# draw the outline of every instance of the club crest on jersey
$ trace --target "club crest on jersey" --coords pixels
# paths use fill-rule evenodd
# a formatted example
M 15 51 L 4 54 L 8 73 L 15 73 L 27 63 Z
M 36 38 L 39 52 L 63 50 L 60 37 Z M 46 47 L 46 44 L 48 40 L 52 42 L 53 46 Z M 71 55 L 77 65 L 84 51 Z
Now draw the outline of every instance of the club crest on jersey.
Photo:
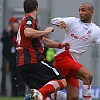
M 27 21 L 26 24 L 31 25 L 33 23 L 31 21 Z
M 90 29 L 87 33 L 90 38 L 91 31 L 93 30 Z

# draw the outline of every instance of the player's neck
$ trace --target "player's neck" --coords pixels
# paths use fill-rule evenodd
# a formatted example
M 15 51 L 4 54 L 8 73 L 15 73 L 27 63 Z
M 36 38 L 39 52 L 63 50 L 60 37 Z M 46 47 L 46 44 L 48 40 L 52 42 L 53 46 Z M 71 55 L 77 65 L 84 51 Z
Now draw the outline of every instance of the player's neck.
M 89 20 L 85 23 L 91 23 L 91 20 Z
M 92 22 L 91 20 L 85 21 L 80 20 L 84 23 L 89 24 Z
M 36 19 L 37 16 L 35 11 L 32 12 L 28 14 L 35 19 Z
M 87 23 L 91 23 L 92 19 L 91 17 L 88 21 L 85 22 Z

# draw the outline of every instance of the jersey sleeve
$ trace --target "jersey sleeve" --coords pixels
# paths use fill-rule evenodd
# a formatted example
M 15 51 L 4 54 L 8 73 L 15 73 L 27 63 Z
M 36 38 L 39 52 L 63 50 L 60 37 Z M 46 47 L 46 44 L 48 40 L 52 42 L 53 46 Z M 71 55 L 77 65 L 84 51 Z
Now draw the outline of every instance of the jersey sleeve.
M 35 24 L 34 19 L 30 16 L 29 15 L 26 19 L 25 28 L 27 27 L 30 28 L 34 28 Z
M 100 34 L 99 36 L 95 42 L 95 43 L 100 45 Z
M 53 19 L 52 18 L 51 23 L 52 25 L 59 26 L 59 24 L 62 20 L 62 18 L 58 17 Z
M 76 19 L 75 17 L 68 17 L 64 18 L 59 17 L 52 19 L 51 22 L 52 25 L 59 26 L 59 23 L 62 21 L 64 21 L 68 27 L 69 26 L 70 26 L 74 24 Z

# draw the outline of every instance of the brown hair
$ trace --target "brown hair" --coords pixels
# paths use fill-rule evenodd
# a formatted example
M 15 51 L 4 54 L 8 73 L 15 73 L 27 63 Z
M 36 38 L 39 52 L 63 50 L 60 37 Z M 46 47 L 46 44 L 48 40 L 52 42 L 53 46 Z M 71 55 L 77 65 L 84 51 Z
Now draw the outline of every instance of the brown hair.
M 37 0 L 24 0 L 23 7 L 24 5 L 24 11 L 25 13 L 29 13 L 35 10 L 38 5 L 38 4 Z

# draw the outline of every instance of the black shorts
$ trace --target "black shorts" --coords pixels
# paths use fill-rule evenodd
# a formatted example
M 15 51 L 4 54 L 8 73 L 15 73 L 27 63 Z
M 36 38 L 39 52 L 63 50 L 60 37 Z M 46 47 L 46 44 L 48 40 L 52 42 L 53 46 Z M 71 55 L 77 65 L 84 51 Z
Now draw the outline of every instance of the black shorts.
M 41 61 L 40 63 L 32 64 L 28 64 L 21 66 L 17 68 L 19 74 L 22 78 L 28 87 L 31 88 L 39 89 L 40 88 L 48 82 L 52 80 L 56 80 L 65 79 L 63 77 L 56 68 L 52 65 L 52 66 L 45 61 Z

